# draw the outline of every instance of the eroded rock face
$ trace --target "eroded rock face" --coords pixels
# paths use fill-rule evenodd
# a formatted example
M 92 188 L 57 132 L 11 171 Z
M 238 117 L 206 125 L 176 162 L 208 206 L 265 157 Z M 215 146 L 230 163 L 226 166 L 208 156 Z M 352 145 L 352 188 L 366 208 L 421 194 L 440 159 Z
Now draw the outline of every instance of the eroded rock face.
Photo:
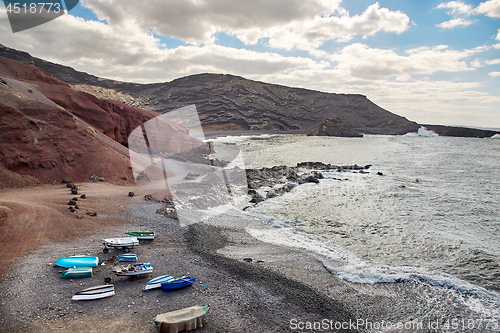
M 316 130 L 312 135 L 315 136 L 325 136 L 348 137 L 362 137 L 362 134 L 352 129 L 341 119 L 337 118 L 333 119 L 326 119 L 320 122 Z
M 41 183 L 59 181 L 69 178 L 73 181 L 87 181 L 90 175 L 98 174 L 108 181 L 119 184 L 128 184 L 134 180 L 130 166 L 127 137 L 134 128 L 151 119 L 158 117 L 157 113 L 131 107 L 116 101 L 103 101 L 89 94 L 72 90 L 70 86 L 54 78 L 38 68 L 5 58 L 0 56 L 0 188 L 35 185 Z M 181 125 L 169 123 L 170 136 L 176 138 L 176 145 L 160 144 L 168 154 L 196 146 L 199 154 L 208 152 L 208 148 L 199 141 L 190 137 L 186 129 Z

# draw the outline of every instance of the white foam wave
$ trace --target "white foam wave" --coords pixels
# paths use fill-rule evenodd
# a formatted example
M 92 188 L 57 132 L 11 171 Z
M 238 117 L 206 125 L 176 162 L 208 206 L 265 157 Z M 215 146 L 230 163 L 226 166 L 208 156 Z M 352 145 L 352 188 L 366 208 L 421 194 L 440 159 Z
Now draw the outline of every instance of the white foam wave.
M 491 138 L 496 139 L 500 139 L 500 134 L 496 133 L 498 134 L 496 134 L 492 136 L 491 137 Z
M 437 137 L 439 136 L 437 133 L 422 126 L 423 127 L 420 127 L 416 133 L 407 133 L 404 135 L 402 136 L 409 137 Z
M 408 266 L 398 266 L 394 267 L 361 259 L 346 250 L 331 243 L 326 243 L 311 235 L 297 231 L 276 217 L 267 215 L 246 213 L 262 220 L 274 228 L 267 229 L 259 229 L 247 227 L 246 231 L 255 238 L 267 243 L 304 249 L 314 253 L 328 271 L 342 279 L 350 282 L 366 284 L 385 283 L 412 282 L 420 283 L 440 289 L 452 290 L 459 295 L 467 295 L 465 303 L 473 311 L 489 318 L 500 316 L 500 295 L 444 273 Z

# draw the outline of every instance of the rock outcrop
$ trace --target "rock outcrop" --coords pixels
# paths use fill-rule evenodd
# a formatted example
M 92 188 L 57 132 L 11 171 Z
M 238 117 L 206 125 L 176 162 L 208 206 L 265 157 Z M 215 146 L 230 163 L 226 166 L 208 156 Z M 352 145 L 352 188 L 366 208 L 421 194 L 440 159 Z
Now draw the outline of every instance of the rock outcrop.
M 134 128 L 151 119 L 158 117 L 157 113 L 131 107 L 117 101 L 101 100 L 87 93 L 75 91 L 67 84 L 54 78 L 39 68 L 9 59 L 0 56 L 0 188 L 28 186 L 49 182 L 59 182 L 63 179 L 71 179 L 76 182 L 88 180 L 90 175 L 98 175 L 107 181 L 119 184 L 130 184 L 133 180 L 129 157 L 127 137 Z M 193 145 L 208 153 L 208 148 L 200 145 L 200 141 L 191 138 L 184 127 L 170 122 L 170 135 L 183 142 L 182 149 L 187 149 Z M 165 153 L 177 153 L 179 152 L 164 145 Z
M 363 135 L 347 126 L 343 120 L 338 118 L 333 119 L 326 119 L 319 123 L 316 131 L 310 135 L 315 136 L 326 136 L 347 137 L 362 137 Z

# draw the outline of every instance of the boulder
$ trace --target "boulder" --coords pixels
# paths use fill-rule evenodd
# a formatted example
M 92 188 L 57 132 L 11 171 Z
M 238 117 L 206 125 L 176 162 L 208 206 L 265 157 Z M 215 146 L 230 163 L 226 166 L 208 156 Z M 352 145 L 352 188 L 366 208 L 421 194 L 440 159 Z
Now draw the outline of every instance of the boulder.
M 338 118 L 329 118 L 325 119 L 319 123 L 315 132 L 309 135 L 316 136 L 326 136 L 347 137 L 362 137 L 362 134 L 350 128 L 342 119 Z

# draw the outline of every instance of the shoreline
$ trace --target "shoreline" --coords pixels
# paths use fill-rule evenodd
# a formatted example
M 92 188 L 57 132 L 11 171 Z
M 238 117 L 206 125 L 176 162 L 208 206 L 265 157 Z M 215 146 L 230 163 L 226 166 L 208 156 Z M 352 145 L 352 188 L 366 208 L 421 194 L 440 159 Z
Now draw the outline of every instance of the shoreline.
M 348 282 L 327 271 L 318 255 L 303 249 L 262 242 L 249 234 L 246 228 L 269 229 L 273 227 L 256 218 L 249 216 L 218 215 L 201 223 L 182 226 L 176 221 L 155 212 L 162 204 L 145 201 L 144 195 L 154 192 L 142 189 L 133 197 L 127 197 L 129 188 L 101 183 L 87 183 L 80 186 L 98 201 L 108 197 L 108 212 L 98 211 L 99 221 L 117 221 L 106 226 L 95 226 L 83 235 L 62 241 L 47 242 L 44 246 L 24 254 L 12 264 L 11 268 L 0 282 L 0 331 L 17 333 L 26 331 L 45 332 L 156 332 L 152 319 L 158 314 L 194 305 L 211 304 L 206 324 L 196 332 L 315 332 L 300 325 L 328 322 L 335 324 L 350 323 L 408 323 L 415 321 L 427 324 L 439 320 L 429 311 L 434 307 L 449 304 L 443 313 L 450 318 L 472 314 L 467 306 L 445 289 L 436 291 L 433 287 L 417 282 L 363 284 Z M 126 277 L 115 277 L 111 272 L 112 261 L 94 269 L 94 277 L 85 279 L 65 280 L 60 278 L 61 268 L 52 266 L 58 258 L 77 254 L 95 255 L 104 260 L 123 252 L 111 251 L 107 254 L 102 253 L 102 238 L 123 237 L 125 231 L 155 231 L 157 235 L 153 241 L 144 241 L 132 252 L 138 255 L 138 262 L 150 262 L 154 269 L 151 278 L 166 274 L 176 277 L 184 275 L 193 276 L 207 288 L 196 285 L 174 292 L 158 290 L 141 291 L 150 277 L 140 278 L 134 281 Z M 111 277 L 117 294 L 105 299 L 87 302 L 71 302 L 71 295 L 87 287 L 103 284 L 106 277 Z M 344 329 L 321 330 L 325 332 L 375 332 L 357 325 Z M 387 330 L 387 332 L 428 332 L 425 325 L 420 328 L 408 330 Z M 90 223 L 91 218 L 75 219 L 71 223 Z M 54 189 L 55 195 L 62 191 L 63 184 Z M 250 263 L 244 258 L 253 258 Z
M 98 214 L 102 219 L 121 219 L 122 223 L 94 230 L 87 235 L 62 242 L 47 243 L 40 248 L 22 255 L 16 260 L 0 282 L 0 293 L 2 300 L 0 308 L 0 327 L 3 332 L 35 331 L 40 332 L 68 331 L 73 332 L 89 331 L 94 332 L 156 332 L 152 319 L 158 314 L 198 304 L 211 304 L 206 325 L 196 331 L 206 332 L 289 332 L 291 319 L 298 318 L 316 321 L 328 318 L 339 322 L 355 318 L 344 305 L 301 282 L 292 279 L 285 274 L 269 268 L 278 264 L 271 259 L 280 247 L 282 264 L 289 265 L 290 257 L 297 267 L 311 266 L 327 278 L 331 277 L 316 259 L 295 249 L 274 246 L 251 240 L 244 230 L 235 228 L 234 221 L 228 220 L 226 226 L 199 224 L 182 227 L 177 222 L 155 212 L 162 204 L 146 203 L 141 195 L 131 198 L 134 203 L 126 205 L 125 212 L 114 211 L 110 214 Z M 102 253 L 102 238 L 119 237 L 132 229 L 157 231 L 157 237 L 152 241 L 143 241 L 134 251 L 139 257 L 139 262 L 150 262 L 154 269 L 152 277 L 167 274 L 175 276 L 192 275 L 208 289 L 195 285 L 176 292 L 164 292 L 160 290 L 141 291 L 149 278 L 139 278 L 136 282 L 124 277 L 112 276 L 112 282 L 115 286 L 116 295 L 110 298 L 88 302 L 70 302 L 73 293 L 87 287 L 102 284 L 104 278 L 111 275 L 109 266 L 100 266 L 94 269 L 94 277 L 85 279 L 65 280 L 58 277 L 62 268 L 54 267 L 53 263 L 60 257 L 79 254 L 98 255 L 101 260 L 121 252 Z M 268 254 L 263 263 L 249 262 L 223 255 L 218 252 L 229 245 L 237 246 L 238 242 L 244 244 L 255 243 Z M 113 188 L 122 191 L 124 198 L 126 193 L 124 188 Z M 250 251 L 245 256 L 255 257 Z

